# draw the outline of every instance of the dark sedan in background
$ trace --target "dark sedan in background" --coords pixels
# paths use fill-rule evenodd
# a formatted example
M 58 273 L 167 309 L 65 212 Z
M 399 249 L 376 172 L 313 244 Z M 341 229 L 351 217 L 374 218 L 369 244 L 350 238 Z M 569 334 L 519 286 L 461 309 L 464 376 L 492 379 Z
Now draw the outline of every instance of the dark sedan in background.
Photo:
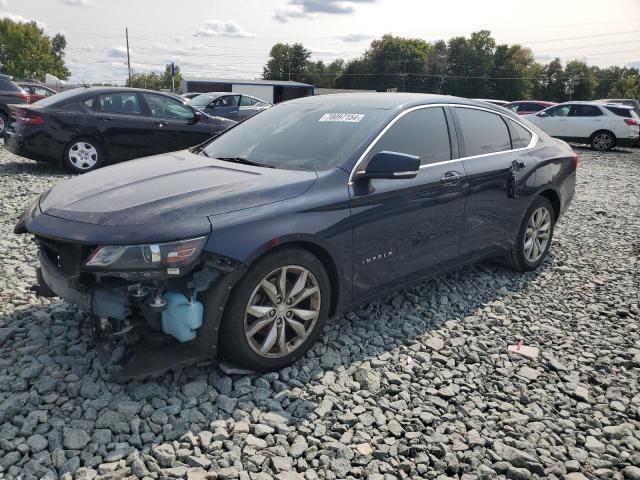
M 10 105 L 12 118 L 5 132 L 5 145 L 11 152 L 30 159 L 62 164 L 68 170 L 78 173 L 88 172 L 106 164 L 183 149 L 203 142 L 236 123 L 232 120 L 210 116 L 195 109 L 172 95 L 144 89 L 94 87 L 75 89 L 60 93 L 32 104 Z
M 29 103 L 29 94 L 12 81 L 12 77 L 5 75 L 0 75 L 0 134 L 1 136 L 9 123 L 10 111 L 8 105 L 10 104 Z
M 210 115 L 215 115 L 231 119 L 237 121 L 241 121 L 273 106 L 271 103 L 265 101 L 249 95 L 229 93 L 227 92 L 213 92 L 209 93 L 204 93 L 193 98 L 189 102 L 190 105 Z
M 578 157 L 566 143 L 552 138 L 516 114 L 499 107 L 454 97 L 418 94 L 376 93 L 315 96 L 285 102 L 234 126 L 199 148 L 134 161 L 62 182 L 40 196 L 18 221 L 16 233 L 32 233 L 38 243 L 43 287 L 91 312 L 101 325 L 137 325 L 145 338 L 154 330 L 176 338 L 188 356 L 211 356 L 219 349 L 235 363 L 256 371 L 283 368 L 305 353 L 320 334 L 327 318 L 392 289 L 486 257 L 502 257 L 515 271 L 532 271 L 541 265 L 550 249 L 555 223 L 567 209 L 574 195 Z M 139 368 L 158 368 L 158 363 L 146 361 Z M 166 346 L 158 361 L 171 357 Z M 165 365 L 173 368 L 178 362 L 172 358 Z
M 512 102 L 502 105 L 503 107 L 511 110 L 523 116 L 532 115 L 547 108 L 558 104 L 554 102 L 545 101 L 529 100 L 524 100 L 522 101 L 516 101 Z

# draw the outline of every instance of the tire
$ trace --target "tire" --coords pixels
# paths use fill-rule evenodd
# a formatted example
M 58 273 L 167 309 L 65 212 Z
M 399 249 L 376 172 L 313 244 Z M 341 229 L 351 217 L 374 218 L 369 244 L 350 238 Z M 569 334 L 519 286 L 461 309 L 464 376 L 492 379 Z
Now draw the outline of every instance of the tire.
M 66 169 L 75 173 L 85 173 L 99 168 L 104 163 L 103 150 L 94 140 L 87 138 L 79 138 L 70 142 L 65 149 L 64 153 L 63 164 Z
M 1 137 L 4 132 L 4 131 L 8 125 L 8 119 L 7 115 L 3 112 L 0 112 L 0 135 Z
M 590 143 L 591 147 L 595 150 L 601 151 L 605 151 L 610 150 L 616 146 L 616 138 L 614 134 L 608 131 L 602 130 L 596 132 L 592 135 L 590 139 Z
M 295 248 L 284 248 L 262 258 L 255 263 L 234 289 L 227 304 L 221 326 L 219 345 L 223 357 L 238 365 L 251 370 L 263 372 L 280 369 L 293 363 L 307 352 L 317 339 L 327 321 L 330 304 L 330 282 L 322 263 L 308 251 Z M 282 291 L 280 286 L 282 269 L 285 268 L 285 296 L 281 295 Z M 281 343 L 282 331 L 285 336 Z
M 537 269 L 544 261 L 548 253 L 552 241 L 555 223 L 555 216 L 553 207 L 549 200 L 544 197 L 537 197 L 528 208 L 511 251 L 507 255 L 506 260 L 509 267 L 520 272 L 525 272 Z M 535 237 L 539 246 L 537 254 L 535 251 L 535 239 L 529 244 L 531 229 L 534 225 L 533 233 L 537 232 L 541 235 Z M 541 218 L 542 214 L 542 220 L 539 227 L 535 228 L 536 220 Z M 527 249 L 527 245 L 530 245 L 530 249 Z

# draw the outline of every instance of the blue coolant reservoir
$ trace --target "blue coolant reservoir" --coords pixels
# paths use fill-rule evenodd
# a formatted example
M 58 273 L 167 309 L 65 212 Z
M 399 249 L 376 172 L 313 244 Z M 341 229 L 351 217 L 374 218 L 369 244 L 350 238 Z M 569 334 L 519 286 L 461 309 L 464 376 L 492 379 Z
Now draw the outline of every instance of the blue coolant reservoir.
M 202 326 L 203 318 L 203 306 L 201 302 L 195 300 L 190 302 L 183 294 L 175 292 L 167 292 L 162 297 L 167 301 L 167 305 L 165 309 L 162 313 L 162 328 L 165 333 L 171 335 L 181 342 L 186 342 L 192 340 L 196 337 L 196 329 Z

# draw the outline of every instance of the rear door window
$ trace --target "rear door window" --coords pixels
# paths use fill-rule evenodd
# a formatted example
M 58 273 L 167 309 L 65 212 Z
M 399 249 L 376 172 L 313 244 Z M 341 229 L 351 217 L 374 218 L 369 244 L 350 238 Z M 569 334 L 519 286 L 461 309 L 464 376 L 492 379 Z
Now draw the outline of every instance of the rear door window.
M 246 96 L 242 96 L 240 103 L 240 106 L 243 107 L 252 106 L 256 104 L 257 103 L 256 100 L 251 97 Z
M 598 107 L 591 105 L 581 105 L 577 104 L 579 105 L 574 105 L 569 115 L 569 116 L 574 117 L 593 117 L 602 116 L 603 112 Z
M 98 95 L 93 103 L 93 109 L 100 112 L 111 113 L 134 114 L 141 114 L 141 108 L 137 94 L 128 92 L 118 92 Z
M 384 151 L 388 151 L 418 156 L 422 166 L 451 159 L 451 151 L 448 127 L 443 108 L 438 107 L 418 109 L 399 118 L 378 141 L 369 153 L 367 161 L 377 153 Z
M 460 107 L 456 107 L 455 109 L 461 128 L 466 152 L 466 156 L 474 156 L 511 150 L 511 141 L 508 128 L 505 122 L 500 115 L 482 110 Z

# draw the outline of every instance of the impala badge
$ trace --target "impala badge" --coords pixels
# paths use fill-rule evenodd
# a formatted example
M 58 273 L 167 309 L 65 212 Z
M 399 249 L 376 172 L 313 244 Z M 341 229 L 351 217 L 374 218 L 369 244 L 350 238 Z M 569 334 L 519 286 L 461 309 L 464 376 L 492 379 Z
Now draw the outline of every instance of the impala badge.
M 390 249 L 389 251 L 381 253 L 377 255 L 372 256 L 362 260 L 362 264 L 364 265 L 372 263 L 392 256 L 393 253 Z

